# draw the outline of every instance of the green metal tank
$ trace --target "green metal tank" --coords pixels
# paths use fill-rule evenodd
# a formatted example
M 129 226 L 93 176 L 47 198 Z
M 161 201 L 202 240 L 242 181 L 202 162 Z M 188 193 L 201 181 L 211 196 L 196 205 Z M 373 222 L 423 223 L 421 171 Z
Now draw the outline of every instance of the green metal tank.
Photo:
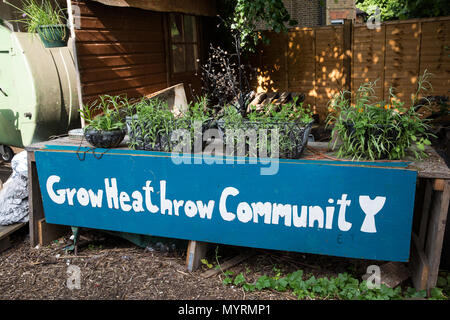
M 37 35 L 23 32 L 12 32 L 0 18 L 0 145 L 7 145 L 19 147 L 24 147 L 35 142 L 48 140 L 51 136 L 67 133 L 69 129 L 80 127 L 79 107 L 76 71 L 70 41 L 67 47 L 57 48 L 45 48 Z

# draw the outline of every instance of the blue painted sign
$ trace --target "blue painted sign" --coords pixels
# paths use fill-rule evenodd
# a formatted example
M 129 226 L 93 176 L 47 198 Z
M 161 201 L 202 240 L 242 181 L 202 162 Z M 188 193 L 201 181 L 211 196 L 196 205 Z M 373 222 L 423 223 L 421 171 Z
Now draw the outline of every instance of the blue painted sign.
M 368 166 L 363 163 L 290 160 L 281 159 L 275 175 L 261 175 L 262 163 L 243 164 L 238 157 L 223 163 L 208 161 L 179 162 L 167 153 L 124 150 L 110 150 L 100 156 L 97 148 L 95 154 L 85 149 L 81 157 L 76 147 L 57 148 L 49 146 L 48 150 L 36 151 L 35 155 L 46 221 L 50 223 L 225 244 L 357 258 L 407 262 L 409 255 L 413 210 L 417 172 L 398 165 L 394 168 Z

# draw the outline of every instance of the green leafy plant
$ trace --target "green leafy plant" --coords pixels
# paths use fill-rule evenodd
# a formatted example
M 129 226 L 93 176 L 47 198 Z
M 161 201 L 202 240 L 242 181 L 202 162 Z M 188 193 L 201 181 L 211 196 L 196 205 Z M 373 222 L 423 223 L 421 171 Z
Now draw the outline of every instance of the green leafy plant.
M 176 129 L 186 130 L 190 135 L 189 144 L 193 145 L 197 128 L 203 131 L 207 127 L 207 123 L 211 118 L 210 111 L 207 106 L 208 102 L 207 97 L 200 97 L 188 105 L 187 111 L 177 117 L 172 112 L 166 102 L 154 98 L 150 99 L 144 98 L 131 106 L 128 111 L 129 119 L 128 123 L 129 127 L 130 142 L 129 147 L 132 149 L 139 149 L 163 151 L 167 152 L 172 151 L 172 134 Z M 201 127 L 196 126 L 197 122 Z
M 374 95 L 376 82 L 362 84 L 353 96 L 353 103 L 351 103 L 351 92 L 342 91 L 331 100 L 328 106 L 330 112 L 327 119 L 327 127 L 332 127 L 332 137 L 337 137 L 334 142 L 330 142 L 332 149 L 337 149 L 337 156 L 346 158 L 375 160 L 380 159 L 386 159 L 395 160 L 405 158 L 407 151 L 411 151 L 417 160 L 426 157 L 425 146 L 431 144 L 428 121 L 420 117 L 419 107 L 428 107 L 429 103 L 428 99 L 420 99 L 426 103 L 418 105 L 420 93 L 432 89 L 429 80 L 430 74 L 425 70 L 424 74 L 419 78 L 417 92 L 412 96 L 410 108 L 396 96 L 393 87 L 389 91 L 389 101 L 378 101 Z
M 65 9 L 62 9 L 57 2 L 53 2 L 49 0 L 23 0 L 20 8 L 6 1 L 3 1 L 10 5 L 22 13 L 22 19 L 14 20 L 25 24 L 28 32 L 33 33 L 38 32 L 40 26 L 55 25 L 64 25 L 66 21 Z
M 351 300 L 398 300 L 408 298 L 426 298 L 426 290 L 417 291 L 413 288 L 408 287 L 405 291 L 400 287 L 390 288 L 383 284 L 377 289 L 368 289 L 366 281 L 360 281 L 347 273 L 341 273 L 334 277 L 329 278 L 325 277 L 317 278 L 313 275 L 306 277 L 301 269 L 283 276 L 278 268 L 274 268 L 275 276 L 264 275 L 260 277 L 252 283 L 249 283 L 242 272 L 235 276 L 233 272 L 229 271 L 222 282 L 225 285 L 233 285 L 242 287 L 245 291 L 266 290 L 273 290 L 281 292 L 289 291 L 299 299 L 328 299 Z M 442 288 L 433 288 L 430 293 L 430 299 L 439 300 L 448 299 Z
M 80 110 L 81 116 L 86 122 L 85 130 L 90 129 L 94 129 L 100 131 L 104 131 L 121 130 L 125 128 L 125 124 L 123 115 L 123 111 L 128 107 L 129 103 L 125 96 L 121 96 L 101 95 L 99 98 L 89 105 L 84 105 L 82 110 Z
M 134 149 L 164 151 L 170 151 L 171 147 L 170 142 L 170 135 L 175 126 L 175 116 L 171 111 L 167 103 L 157 99 L 153 99 L 143 98 L 132 106 L 129 110 L 129 114 L 132 114 L 127 122 L 129 127 L 129 135 L 130 137 L 129 148 Z
M 257 32 L 257 23 L 259 22 L 264 23 L 264 25 L 278 33 L 287 31 L 289 26 L 297 25 L 297 21 L 291 19 L 289 13 L 281 0 L 256 0 L 252 1 L 240 0 L 229 0 L 233 5 L 233 11 L 229 18 L 231 30 L 239 30 L 240 34 L 240 46 L 252 51 L 261 38 L 265 43 L 269 43 L 267 39 L 261 32 Z

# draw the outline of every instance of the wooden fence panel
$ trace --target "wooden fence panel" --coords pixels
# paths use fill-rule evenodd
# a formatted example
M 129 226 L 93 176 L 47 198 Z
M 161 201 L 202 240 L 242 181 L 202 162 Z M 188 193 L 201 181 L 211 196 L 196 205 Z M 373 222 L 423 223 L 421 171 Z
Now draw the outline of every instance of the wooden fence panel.
M 315 77 L 315 33 L 313 29 L 304 29 L 294 32 L 289 32 L 288 36 L 287 55 L 288 84 L 287 91 L 305 93 L 305 105 L 315 106 L 316 93 L 314 89 Z
M 328 100 L 341 89 L 357 90 L 362 83 L 376 81 L 375 94 L 379 100 L 389 101 L 389 90 L 392 86 L 396 95 L 406 106 L 410 105 L 412 95 L 416 92 L 418 78 L 426 69 L 433 74 L 431 82 L 434 91 L 425 93 L 429 95 L 449 95 L 450 83 L 450 17 L 419 19 L 383 23 L 379 29 L 368 29 L 365 25 L 346 28 L 342 26 L 331 26 L 311 28 L 292 28 L 287 35 L 267 32 L 271 41 L 269 46 L 261 46 L 259 59 L 254 60 L 259 70 L 258 91 L 277 91 L 281 90 L 303 92 L 306 96 L 305 104 L 311 104 L 322 121 L 326 117 Z
M 385 27 L 384 25 L 379 29 L 369 29 L 365 26 L 355 26 L 353 31 L 352 60 L 352 82 L 351 87 L 353 90 L 357 90 L 364 83 L 376 81 L 375 94 L 378 98 L 383 99 L 384 97 L 383 83 L 384 79 L 385 44 Z
M 316 111 L 319 115 L 321 120 L 325 119 L 327 112 L 327 104 L 330 99 L 342 89 L 345 84 L 343 67 L 344 51 L 344 47 L 343 26 L 337 27 L 325 27 L 316 29 L 316 51 L 315 60 L 316 66 L 315 89 L 317 93 L 316 102 Z
M 389 98 L 389 89 L 394 87 L 396 96 L 408 106 L 411 100 L 411 95 L 416 92 L 419 69 L 418 66 L 420 50 L 420 23 L 412 23 L 392 24 L 386 25 L 386 48 L 384 86 L 384 98 L 387 102 Z
M 450 85 L 450 20 L 445 21 L 429 22 L 422 22 L 422 39 L 420 57 L 420 75 L 426 70 L 432 73 L 431 83 L 433 88 L 433 94 L 440 95 L 449 95 Z

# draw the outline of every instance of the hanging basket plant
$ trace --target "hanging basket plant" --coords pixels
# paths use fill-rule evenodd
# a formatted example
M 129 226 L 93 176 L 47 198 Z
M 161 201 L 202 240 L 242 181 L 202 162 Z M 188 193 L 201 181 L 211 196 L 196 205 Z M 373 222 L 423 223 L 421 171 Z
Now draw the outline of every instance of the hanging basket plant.
M 118 146 L 123 140 L 126 134 L 125 121 L 122 114 L 122 110 L 126 110 L 128 107 L 128 102 L 125 98 L 118 96 L 103 95 L 99 97 L 100 101 L 97 100 L 90 105 L 85 105 L 83 110 L 81 110 L 81 117 L 85 120 L 87 125 L 84 129 L 84 137 L 92 146 L 100 148 L 113 148 Z
M 5 2 L 18 10 L 21 14 L 22 18 L 14 21 L 25 23 L 28 33 L 38 33 L 43 43 L 46 48 L 61 47 L 67 46 L 70 33 L 66 23 L 67 19 L 66 18 L 65 9 L 62 9 L 57 2 L 53 2 L 49 0 L 23 0 L 20 8 L 6 1 Z

